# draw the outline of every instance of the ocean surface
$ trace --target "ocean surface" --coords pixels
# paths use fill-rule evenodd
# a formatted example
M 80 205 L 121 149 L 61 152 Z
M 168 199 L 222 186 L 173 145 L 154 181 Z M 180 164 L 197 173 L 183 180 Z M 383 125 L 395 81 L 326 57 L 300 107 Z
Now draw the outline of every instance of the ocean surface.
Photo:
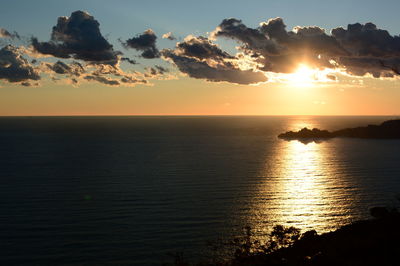
M 301 228 L 303 232 L 312 228 L 320 232 L 327 232 L 352 221 L 369 217 L 368 208 L 375 206 L 397 206 L 396 198 L 400 193 L 400 140 L 375 140 L 338 138 L 320 142 L 303 143 L 278 139 L 277 134 L 290 130 L 297 130 L 307 126 L 331 130 L 379 123 L 395 117 L 339 117 L 297 116 L 275 117 L 240 116 L 232 117 L 0 117 L 0 265 L 7 265 L 122 265 L 157 265 L 169 260 L 168 253 L 182 252 L 189 258 L 197 258 L 207 250 L 206 242 L 228 239 L 241 234 L 243 226 L 250 226 L 261 238 L 273 225 L 280 224 Z

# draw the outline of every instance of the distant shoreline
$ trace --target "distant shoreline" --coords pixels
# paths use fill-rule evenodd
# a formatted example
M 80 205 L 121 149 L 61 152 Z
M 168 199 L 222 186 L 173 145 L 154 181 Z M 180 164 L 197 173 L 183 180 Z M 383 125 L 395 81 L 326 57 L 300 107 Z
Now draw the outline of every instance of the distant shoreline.
M 400 119 L 395 120 L 388 120 L 384 122 L 379 125 L 369 125 L 364 127 L 348 128 L 343 129 L 331 132 L 326 130 L 321 130 L 317 128 L 312 129 L 304 128 L 296 132 L 290 131 L 278 135 L 279 138 L 289 140 L 301 140 L 306 141 L 329 139 L 339 137 L 355 138 L 374 139 L 400 139 Z

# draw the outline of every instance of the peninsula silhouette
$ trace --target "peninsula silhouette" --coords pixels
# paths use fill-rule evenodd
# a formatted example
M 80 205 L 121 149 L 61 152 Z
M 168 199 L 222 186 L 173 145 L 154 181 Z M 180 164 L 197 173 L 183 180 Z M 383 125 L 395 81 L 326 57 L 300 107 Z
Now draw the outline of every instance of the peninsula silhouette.
M 400 119 L 395 120 L 390 120 L 386 121 L 379 125 L 370 125 L 363 127 L 347 128 L 331 132 L 326 130 L 321 130 L 317 128 L 312 129 L 304 128 L 296 132 L 290 131 L 278 135 L 278 137 L 283 139 L 290 140 L 320 140 L 333 138 L 338 137 L 359 138 L 370 139 L 395 139 L 400 138 Z

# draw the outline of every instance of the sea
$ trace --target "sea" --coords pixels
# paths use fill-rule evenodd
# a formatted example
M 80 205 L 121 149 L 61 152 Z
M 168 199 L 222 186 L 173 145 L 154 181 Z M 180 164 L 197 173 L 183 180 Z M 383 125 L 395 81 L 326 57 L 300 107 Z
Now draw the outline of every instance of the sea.
M 223 243 L 243 234 L 244 227 L 250 226 L 255 238 L 265 238 L 274 225 L 295 226 L 303 232 L 314 229 L 319 233 L 328 232 L 353 221 L 370 218 L 369 209 L 376 206 L 398 207 L 400 191 L 400 140 L 338 138 L 314 142 L 287 141 L 277 138 L 278 134 L 290 130 L 298 130 L 305 127 L 331 130 L 375 124 L 398 117 L 368 116 L 123 116 L 119 117 L 0 117 L 0 265 L 158 265 L 172 261 L 177 254 L 193 261 L 206 257 L 214 243 Z

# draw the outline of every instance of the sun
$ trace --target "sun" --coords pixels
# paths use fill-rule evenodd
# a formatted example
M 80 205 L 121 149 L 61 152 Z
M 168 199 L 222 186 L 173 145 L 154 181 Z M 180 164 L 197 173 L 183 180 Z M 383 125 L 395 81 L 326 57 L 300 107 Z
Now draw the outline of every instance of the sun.
M 292 84 L 297 86 L 306 87 L 312 86 L 313 84 L 316 80 L 316 75 L 318 70 L 313 69 L 304 64 L 300 64 L 294 73 L 288 75 L 288 81 Z

